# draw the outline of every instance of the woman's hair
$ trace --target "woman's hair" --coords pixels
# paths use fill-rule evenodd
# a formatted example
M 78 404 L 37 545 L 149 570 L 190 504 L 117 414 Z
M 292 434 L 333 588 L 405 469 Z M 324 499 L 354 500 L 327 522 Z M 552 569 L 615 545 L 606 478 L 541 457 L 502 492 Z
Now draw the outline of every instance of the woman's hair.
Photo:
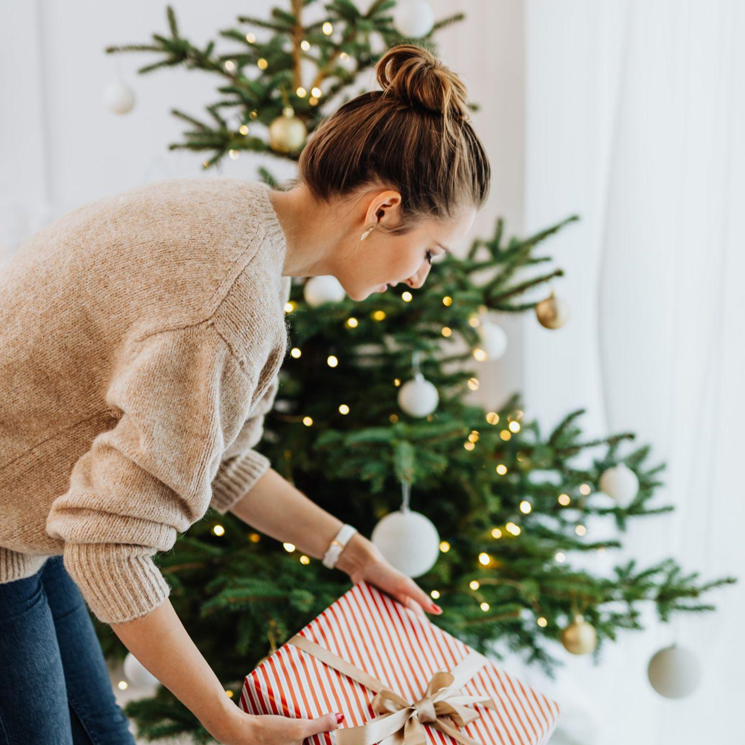
M 376 64 L 377 80 L 382 90 L 366 92 L 342 105 L 314 130 L 299 158 L 299 181 L 306 184 L 314 196 L 325 201 L 377 183 L 398 190 L 402 197 L 402 223 L 394 232 L 405 232 L 420 218 L 450 218 L 463 206 L 481 207 L 489 192 L 490 167 L 486 152 L 471 126 L 467 105 L 467 90 L 461 79 L 424 48 L 409 43 L 390 48 Z

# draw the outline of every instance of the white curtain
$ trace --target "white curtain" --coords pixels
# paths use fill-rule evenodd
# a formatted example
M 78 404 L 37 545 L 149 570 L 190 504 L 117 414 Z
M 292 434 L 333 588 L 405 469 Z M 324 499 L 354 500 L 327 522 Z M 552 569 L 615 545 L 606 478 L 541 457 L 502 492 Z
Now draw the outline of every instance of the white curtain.
M 551 744 L 656 745 L 745 742 L 745 718 L 739 708 L 745 694 L 745 645 L 739 626 L 745 615 L 744 543 L 745 499 L 740 461 L 745 420 L 745 290 L 745 4 L 739 0 L 528 0 L 526 6 L 526 151 L 525 234 L 531 233 L 576 212 L 582 217 L 544 245 L 567 274 L 552 286 L 572 307 L 571 321 L 558 332 L 526 323 L 524 370 L 526 407 L 548 430 L 572 409 L 587 408 L 580 422 L 590 436 L 632 431 L 638 435 L 623 453 L 646 442 L 653 446 L 650 465 L 666 461 L 655 505 L 674 504 L 675 513 L 631 521 L 624 553 L 593 559 L 601 569 L 635 556 L 643 567 L 673 555 L 687 572 L 701 571 L 700 581 L 728 575 L 740 576 L 740 583 L 706 595 L 718 611 L 661 625 L 649 603 L 642 632 L 621 632 L 618 642 L 607 646 L 599 665 L 566 654 L 556 685 L 533 676 L 562 706 L 564 719 Z M 694 651 L 705 675 L 698 692 L 680 702 L 661 698 L 649 685 L 645 671 L 651 654 L 674 641 Z M 590 524 L 586 541 L 607 533 L 607 526 Z

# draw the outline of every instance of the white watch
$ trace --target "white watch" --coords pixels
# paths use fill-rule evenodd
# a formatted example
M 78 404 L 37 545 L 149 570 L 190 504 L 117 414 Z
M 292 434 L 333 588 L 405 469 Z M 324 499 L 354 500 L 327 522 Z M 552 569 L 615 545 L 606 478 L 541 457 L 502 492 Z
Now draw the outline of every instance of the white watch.
M 344 524 L 340 529 L 335 537 L 331 542 L 322 560 L 323 565 L 330 569 L 334 568 L 339 556 L 349 540 L 358 530 L 349 524 Z

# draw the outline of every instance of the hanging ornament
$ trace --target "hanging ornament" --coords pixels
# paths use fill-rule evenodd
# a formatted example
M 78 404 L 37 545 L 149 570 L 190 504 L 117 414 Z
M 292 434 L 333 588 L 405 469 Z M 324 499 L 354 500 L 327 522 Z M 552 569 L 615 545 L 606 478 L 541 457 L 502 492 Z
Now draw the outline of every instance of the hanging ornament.
M 400 511 L 391 512 L 379 521 L 371 533 L 371 541 L 377 547 L 388 562 L 402 573 L 413 578 L 423 575 L 433 567 L 439 556 L 440 537 L 435 526 L 426 516 L 409 509 L 410 484 L 402 481 L 403 493 L 403 503 Z
M 269 144 L 272 149 L 279 152 L 286 153 L 297 151 L 304 145 L 307 134 L 307 128 L 303 121 L 299 118 L 295 116 L 293 108 L 290 105 L 283 108 L 283 114 L 275 119 L 269 126 Z
M 695 691 L 699 684 L 702 676 L 701 666 L 694 654 L 686 648 L 674 644 L 657 652 L 651 659 L 648 666 L 648 675 L 650 683 L 656 692 L 665 697 L 674 699 L 686 697 Z
M 603 472 L 599 480 L 599 487 L 602 492 L 612 498 L 622 507 L 628 507 L 634 500 L 638 492 L 639 486 L 639 482 L 635 472 L 622 463 L 617 464 L 617 465 L 610 467 Z
M 124 675 L 131 684 L 146 687 L 150 687 L 160 685 L 160 681 L 147 670 L 131 652 L 126 655 L 123 665 Z
M 480 318 L 480 324 L 478 327 L 478 331 L 481 347 L 486 354 L 489 360 L 496 360 L 501 358 L 506 352 L 508 341 L 507 335 L 503 328 L 489 319 L 487 313 L 482 312 Z
M 561 632 L 561 640 L 564 647 L 571 653 L 577 655 L 583 655 L 593 652 L 596 646 L 597 636 L 594 627 L 589 623 L 584 620 L 582 614 L 576 614 L 573 621 Z
M 403 411 L 413 417 L 425 417 L 434 412 L 437 407 L 439 400 L 437 388 L 430 382 L 425 379 L 419 368 L 421 352 L 415 352 L 413 356 L 414 378 L 406 382 L 399 390 L 397 398 L 398 404 Z
M 569 320 L 570 314 L 570 309 L 567 303 L 560 298 L 556 297 L 552 289 L 549 297 L 539 302 L 535 308 L 537 318 L 541 325 L 549 329 L 557 329 L 562 327 Z
M 335 302 L 339 302 L 344 299 L 345 295 L 344 289 L 334 275 L 323 275 L 309 278 L 305 284 L 303 290 L 304 297 L 307 303 L 312 307 L 317 307 L 325 303 Z
M 415 39 L 423 38 L 432 30 L 434 23 L 434 14 L 428 0 L 399 0 L 393 10 L 393 22 L 396 29 L 403 37 Z
M 113 112 L 119 114 L 125 114 L 132 110 L 135 104 L 135 96 L 133 90 L 121 81 L 116 81 L 107 85 L 104 91 L 103 98 L 104 104 Z

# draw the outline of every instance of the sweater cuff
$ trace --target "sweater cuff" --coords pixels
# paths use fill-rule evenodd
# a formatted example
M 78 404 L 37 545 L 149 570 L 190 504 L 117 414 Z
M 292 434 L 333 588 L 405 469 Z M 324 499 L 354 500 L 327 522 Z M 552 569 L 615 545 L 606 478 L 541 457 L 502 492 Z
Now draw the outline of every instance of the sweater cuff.
M 78 586 L 90 609 L 100 622 L 109 624 L 129 621 L 149 613 L 169 597 L 171 588 L 150 556 L 151 549 L 121 544 L 84 544 L 66 543 L 64 550 L 64 566 Z
M 233 505 L 245 496 L 270 467 L 271 463 L 265 455 L 253 450 L 249 450 L 229 461 L 223 461 L 212 483 L 212 490 L 213 494 L 210 505 L 214 509 L 220 514 L 225 515 Z

